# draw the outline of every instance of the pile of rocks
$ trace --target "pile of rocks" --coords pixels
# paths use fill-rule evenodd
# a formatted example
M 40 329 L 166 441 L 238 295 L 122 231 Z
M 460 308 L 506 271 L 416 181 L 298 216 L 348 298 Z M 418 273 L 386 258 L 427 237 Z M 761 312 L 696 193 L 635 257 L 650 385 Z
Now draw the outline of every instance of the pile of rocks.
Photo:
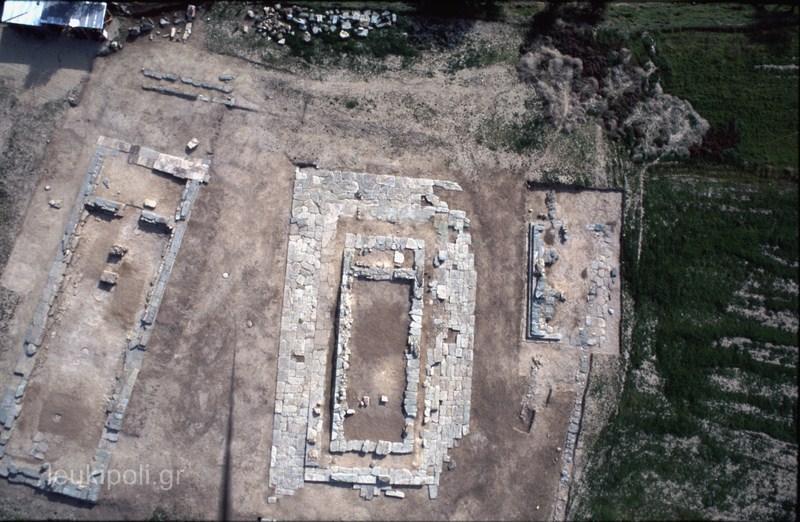
M 250 10 L 246 14 L 246 19 L 253 21 L 253 29 L 258 33 L 282 45 L 286 43 L 286 36 L 300 34 L 303 41 L 310 42 L 312 37 L 325 33 L 338 33 L 339 38 L 347 40 L 352 34 L 366 39 L 370 31 L 389 27 L 397 22 L 397 15 L 388 11 L 333 9 L 319 12 L 294 5 L 290 7 L 283 7 L 276 3 L 273 7 L 265 6 L 262 13 Z M 244 25 L 243 32 L 249 32 L 250 26 Z

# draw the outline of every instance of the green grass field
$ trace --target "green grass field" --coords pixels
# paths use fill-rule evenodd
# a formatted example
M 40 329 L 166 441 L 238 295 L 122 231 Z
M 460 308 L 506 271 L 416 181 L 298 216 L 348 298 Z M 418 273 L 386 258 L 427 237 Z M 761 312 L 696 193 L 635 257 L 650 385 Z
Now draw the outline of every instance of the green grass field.
M 610 3 L 606 9 L 605 19 L 601 26 L 631 33 L 638 33 L 644 30 L 657 31 L 681 28 L 706 27 L 716 27 L 726 25 L 744 25 L 752 22 L 753 16 L 755 11 L 753 6 L 739 3 L 721 4 L 706 4 L 688 5 L 684 2 L 669 3 L 665 2 L 643 2 L 641 3 Z
M 701 161 L 720 161 L 750 170 L 796 178 L 798 169 L 798 69 L 798 30 L 796 13 L 789 12 L 786 6 L 765 6 L 761 11 L 748 4 L 624 3 L 607 5 L 603 22 L 599 24 L 599 33 L 621 34 L 640 62 L 651 58 L 659 68 L 659 74 L 665 91 L 690 101 L 696 109 L 711 125 L 706 153 L 700 157 Z M 763 65 L 795 66 L 789 69 L 763 68 Z M 647 43 L 655 44 L 655 54 L 647 53 Z M 707 149 L 713 149 L 711 159 Z M 793 171 L 783 173 L 788 166 Z
M 781 287 L 776 281 L 798 282 L 797 265 L 798 196 L 795 184 L 780 182 L 721 180 L 693 176 L 691 172 L 668 170 L 646 181 L 644 234 L 641 259 L 635 260 L 637 231 L 631 228 L 625 236 L 626 286 L 635 303 L 629 351 L 631 364 L 617 414 L 598 439 L 589 478 L 591 500 L 578 515 L 602 519 L 699 518 L 714 513 L 733 514 L 755 502 L 769 518 L 786 518 L 794 511 L 796 499 L 786 498 L 794 492 L 768 490 L 780 470 L 765 453 L 784 447 L 797 449 L 797 331 L 745 317 L 730 305 L 753 309 L 763 305 L 766 316 L 797 313 L 797 293 Z M 765 438 L 764 452 L 745 450 L 735 441 L 748 432 Z M 782 353 L 780 347 L 796 347 L 776 363 L 757 354 L 767 351 Z M 731 391 L 718 383 L 732 378 L 743 388 Z M 655 387 L 642 386 L 643 374 L 656 379 Z M 724 339 L 748 338 L 749 342 L 727 346 Z M 746 297 L 739 296 L 741 289 L 749 289 Z M 767 477 L 765 482 L 753 483 L 759 477 Z M 755 497 L 745 494 L 751 488 Z
M 710 154 L 708 148 L 693 158 L 645 171 L 642 224 L 627 215 L 624 242 L 624 288 L 632 308 L 623 319 L 628 336 L 622 348 L 631 359 L 617 411 L 593 445 L 586 476 L 589 494 L 570 515 L 575 518 L 618 519 L 672 519 L 723 518 L 794 519 L 797 499 L 792 482 L 797 473 L 798 257 L 798 72 L 796 68 L 763 68 L 759 65 L 798 65 L 798 29 L 771 18 L 769 26 L 755 30 L 752 25 L 765 20 L 752 6 L 729 4 L 655 4 L 609 4 L 599 31 L 623 39 L 639 60 L 654 59 L 665 92 L 688 100 L 711 125 L 723 154 Z M 656 52 L 649 51 L 641 32 L 648 31 Z M 636 175 L 628 172 L 629 186 L 636 186 Z M 786 9 L 767 7 L 767 16 Z M 637 256 L 641 233 L 641 258 Z
M 558 16 L 576 23 L 578 28 L 596 22 L 594 31 L 556 27 L 545 23 L 539 28 L 532 24 L 527 38 L 537 38 L 542 32 L 555 31 L 550 35 L 561 52 L 583 59 L 584 73 L 601 81 L 618 58 L 617 51 L 622 47 L 630 48 L 634 57 L 633 63 L 642 66 L 649 60 L 656 64 L 658 79 L 665 92 L 691 102 L 697 112 L 712 125 L 702 143 L 692 149 L 692 161 L 700 168 L 713 164 L 724 164 L 738 171 L 774 178 L 797 179 L 798 165 L 798 75 L 799 54 L 797 11 L 788 6 L 730 4 L 608 3 L 600 15 L 584 8 L 562 7 Z M 613 119 L 625 118 L 628 113 L 624 110 Z
M 798 70 L 763 69 L 757 66 L 798 64 L 798 28 L 774 31 L 781 34 L 761 36 L 745 33 L 719 33 L 690 31 L 666 34 L 656 38 L 657 51 L 670 66 L 663 74 L 664 87 L 667 92 L 690 101 L 698 112 L 717 130 L 732 126 L 740 137 L 740 142 L 731 159 L 748 163 L 754 166 L 772 165 L 776 169 L 792 168 L 796 174 L 798 167 Z

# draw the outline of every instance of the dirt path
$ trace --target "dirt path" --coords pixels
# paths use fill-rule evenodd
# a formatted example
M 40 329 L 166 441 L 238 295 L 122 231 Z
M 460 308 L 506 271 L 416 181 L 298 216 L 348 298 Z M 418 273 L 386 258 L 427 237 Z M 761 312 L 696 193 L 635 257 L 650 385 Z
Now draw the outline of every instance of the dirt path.
M 638 235 L 637 240 L 637 252 L 636 259 L 638 264 L 641 257 L 642 244 L 643 238 L 645 232 L 644 227 L 644 208 L 643 204 L 645 191 L 645 178 L 647 171 L 657 164 L 661 158 L 657 158 L 648 164 L 641 166 L 637 174 L 638 180 L 638 184 L 634 200 L 632 203 L 637 211 L 636 214 Z

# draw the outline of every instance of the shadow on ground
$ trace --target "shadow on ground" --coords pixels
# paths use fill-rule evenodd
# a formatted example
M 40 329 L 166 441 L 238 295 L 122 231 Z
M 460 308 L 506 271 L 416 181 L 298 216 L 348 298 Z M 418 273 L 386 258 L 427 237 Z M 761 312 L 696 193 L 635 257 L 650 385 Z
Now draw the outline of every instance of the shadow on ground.
M 29 71 L 24 81 L 24 89 L 45 85 L 58 69 L 69 69 L 80 70 L 90 72 L 94 58 L 101 44 L 90 40 L 82 40 L 42 30 L 35 30 L 9 26 L 0 28 L 0 71 L 5 64 L 19 64 L 29 66 Z

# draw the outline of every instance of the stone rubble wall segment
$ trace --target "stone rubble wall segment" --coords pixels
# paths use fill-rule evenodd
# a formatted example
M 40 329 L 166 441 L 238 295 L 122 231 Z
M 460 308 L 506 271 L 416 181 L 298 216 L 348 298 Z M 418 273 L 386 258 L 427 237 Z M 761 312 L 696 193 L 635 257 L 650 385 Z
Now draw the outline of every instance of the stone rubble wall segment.
M 547 311 L 554 306 L 554 292 L 546 282 L 545 268 L 548 263 L 543 239 L 541 235 L 545 229 L 545 225 L 540 223 L 528 222 L 528 311 L 526 336 L 532 340 L 552 341 L 557 342 L 561 341 L 561 334 L 557 332 L 552 333 L 546 323 Z
M 209 90 L 214 90 L 228 94 L 232 92 L 231 88 L 225 85 L 220 85 L 205 81 L 199 81 L 184 77 L 180 77 L 182 83 Z M 162 73 L 144 69 L 142 73 L 145 77 L 160 81 L 161 80 L 165 80 L 175 83 L 180 78 L 177 75 L 170 73 Z
M 561 477 L 556 492 L 556 500 L 551 518 L 562 519 L 566 516 L 566 511 L 572 484 L 572 476 L 576 450 L 580 434 L 586 395 L 588 388 L 593 356 L 592 352 L 594 348 L 605 344 L 605 336 L 600 332 L 594 331 L 588 332 L 584 329 L 580 329 L 580 360 L 576 378 L 576 397 L 564 446 Z M 598 258 L 592 260 L 587 268 L 589 279 L 593 284 L 587 303 L 587 318 L 596 314 L 600 317 L 605 317 L 608 310 L 607 303 L 596 305 L 595 300 L 598 285 L 607 290 L 613 284 L 611 280 L 606 281 L 601 275 L 604 271 L 611 271 L 608 262 L 612 255 L 609 236 L 604 227 L 590 224 L 586 227 L 595 234 Z M 610 291 L 606 290 L 606 295 L 609 303 L 611 298 Z

